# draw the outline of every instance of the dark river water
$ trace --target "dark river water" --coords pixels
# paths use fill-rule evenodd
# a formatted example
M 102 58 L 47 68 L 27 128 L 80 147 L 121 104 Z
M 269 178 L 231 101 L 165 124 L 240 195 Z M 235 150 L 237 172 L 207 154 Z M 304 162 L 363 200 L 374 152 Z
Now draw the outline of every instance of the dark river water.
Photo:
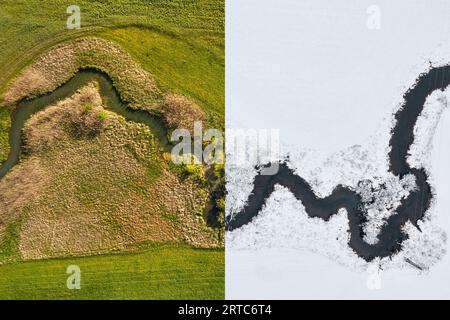
M 127 120 L 147 125 L 158 139 L 159 143 L 166 151 L 171 149 L 171 145 L 167 138 L 167 131 L 161 119 L 147 111 L 131 109 L 123 102 L 109 77 L 105 74 L 99 71 L 91 69 L 86 69 L 80 71 L 66 83 L 52 92 L 30 100 L 24 100 L 19 103 L 11 115 L 11 127 L 9 136 L 10 152 L 7 159 L 0 168 L 0 178 L 4 176 L 13 166 L 19 162 L 22 146 L 22 130 L 26 121 L 33 114 L 58 101 L 71 96 L 80 88 L 85 85 L 94 80 L 98 82 L 102 98 L 106 108 L 122 116 Z
M 401 250 L 401 244 L 408 236 L 402 231 L 402 227 L 408 220 L 417 227 L 417 222 L 423 218 L 430 205 L 432 194 L 427 175 L 423 168 L 419 169 L 411 168 L 407 161 L 407 153 L 414 140 L 414 127 L 418 117 L 422 111 L 427 96 L 436 90 L 444 90 L 450 83 L 450 66 L 433 68 L 428 72 L 420 75 L 413 87 L 404 94 L 404 102 L 401 108 L 395 114 L 396 124 L 392 131 L 390 141 L 391 150 L 389 154 L 390 171 L 400 178 L 407 174 L 415 175 L 417 189 L 409 194 L 396 209 L 396 214 L 390 216 L 381 230 L 376 244 L 369 244 L 363 240 L 364 235 L 363 226 L 366 221 L 366 213 L 360 195 L 346 186 L 338 185 L 328 197 L 318 198 L 307 181 L 294 173 L 284 162 L 280 164 L 278 173 L 271 176 L 257 175 L 254 180 L 254 186 L 246 204 L 241 211 L 227 218 L 226 228 L 231 231 L 237 229 L 250 222 L 260 211 L 268 198 L 274 190 L 275 185 L 279 184 L 289 189 L 304 206 L 308 216 L 320 218 L 327 221 L 341 208 L 345 208 L 348 214 L 350 235 L 349 246 L 361 257 L 367 261 L 370 261 L 377 257 L 384 257 L 389 256 Z

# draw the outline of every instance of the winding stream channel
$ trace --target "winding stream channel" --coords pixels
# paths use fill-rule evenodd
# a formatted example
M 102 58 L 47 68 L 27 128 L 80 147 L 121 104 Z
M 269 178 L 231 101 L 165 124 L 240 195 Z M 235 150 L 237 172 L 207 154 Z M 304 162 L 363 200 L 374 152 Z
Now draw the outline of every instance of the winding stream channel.
M 415 176 L 417 188 L 401 201 L 394 214 L 387 219 L 378 236 L 379 241 L 373 245 L 364 241 L 363 225 L 367 221 L 363 203 L 360 195 L 346 186 L 338 185 L 329 196 L 322 198 L 316 196 L 308 182 L 293 172 L 285 162 L 280 163 L 278 173 L 272 176 L 259 174 L 255 177 L 253 189 L 246 203 L 240 212 L 227 218 L 226 228 L 230 231 L 241 227 L 249 223 L 260 212 L 266 201 L 272 193 L 276 184 L 282 185 L 290 190 L 299 201 L 304 205 L 306 213 L 311 217 L 318 217 L 326 221 L 340 209 L 345 208 L 348 216 L 350 237 L 349 246 L 361 257 L 367 261 L 370 261 L 377 257 L 384 257 L 389 256 L 401 250 L 401 244 L 408 236 L 402 231 L 402 227 L 408 220 L 417 227 L 417 222 L 423 218 L 430 205 L 432 194 L 427 175 L 424 168 L 411 168 L 407 161 L 408 150 L 414 141 L 414 128 L 417 120 L 423 109 L 427 96 L 436 90 L 444 90 L 450 83 L 450 66 L 431 68 L 427 73 L 421 74 L 413 87 L 404 94 L 404 102 L 401 108 L 395 114 L 396 123 L 390 139 L 391 150 L 389 154 L 390 172 L 402 179 L 407 173 Z
M 27 120 L 34 114 L 60 101 L 73 95 L 77 90 L 93 81 L 98 83 L 104 107 L 109 110 L 119 115 L 123 116 L 126 120 L 147 125 L 150 129 L 152 133 L 157 139 L 160 146 L 167 152 L 171 152 L 174 144 L 168 140 L 167 128 L 160 117 L 144 110 L 138 110 L 130 108 L 121 98 L 110 77 L 104 72 L 94 69 L 82 69 L 75 74 L 71 79 L 50 93 L 44 94 L 29 100 L 25 99 L 19 102 L 11 115 L 11 126 L 9 134 L 9 139 L 10 151 L 7 159 L 0 168 L 0 179 L 6 175 L 20 160 L 23 145 L 22 136 L 22 130 Z M 204 213 L 206 221 L 211 227 L 221 227 L 222 224 L 217 221 L 220 214 L 220 210 L 217 206 L 217 199 L 223 195 L 224 191 L 221 185 L 217 185 L 215 176 L 211 175 L 207 178 L 210 185 L 210 198 L 204 209 Z
M 147 111 L 131 109 L 127 104 L 122 101 L 110 78 L 107 74 L 97 70 L 91 69 L 83 69 L 78 72 L 67 82 L 50 93 L 39 96 L 33 99 L 20 101 L 12 113 L 11 118 L 11 126 L 9 136 L 10 151 L 7 159 L 0 168 L 0 178 L 6 175 L 12 167 L 18 163 L 20 158 L 22 147 L 22 130 L 26 122 L 32 115 L 61 100 L 71 96 L 79 89 L 90 82 L 95 81 L 99 84 L 100 92 L 102 99 L 106 109 L 114 112 L 124 117 L 126 120 L 147 125 L 158 140 L 160 145 L 167 151 L 171 149 L 171 145 L 167 138 L 167 131 L 161 119 Z

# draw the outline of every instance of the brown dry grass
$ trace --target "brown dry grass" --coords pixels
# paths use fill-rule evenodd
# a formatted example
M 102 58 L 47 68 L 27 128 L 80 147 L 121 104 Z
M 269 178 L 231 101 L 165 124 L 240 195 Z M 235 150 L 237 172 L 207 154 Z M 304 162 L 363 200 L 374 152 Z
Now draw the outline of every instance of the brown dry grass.
M 42 163 L 41 159 L 34 157 L 30 157 L 27 161 L 19 165 L 14 171 L 7 175 L 1 180 L 0 197 L 0 226 L 4 227 L 19 216 L 21 209 L 31 204 L 38 199 L 42 191 L 46 189 L 49 185 L 49 181 L 50 173 L 46 167 Z
M 121 95 L 124 101 L 128 102 L 132 108 L 151 110 L 158 107 L 161 94 L 152 75 L 133 60 L 128 53 L 112 42 L 94 37 L 87 37 L 58 45 L 39 57 L 16 78 L 9 86 L 3 97 L 6 104 L 11 105 L 24 98 L 29 98 L 44 93 L 52 91 L 71 77 L 80 69 L 90 67 L 100 69 L 110 76 Z
M 36 259 L 49 257 L 98 253 L 114 250 L 132 250 L 147 242 L 186 242 L 197 247 L 215 247 L 224 245 L 217 238 L 214 231 L 205 224 L 202 214 L 208 199 L 208 191 L 189 179 L 181 180 L 171 172 L 162 158 L 154 137 L 146 126 L 128 122 L 113 113 L 108 113 L 108 118 L 101 129 L 90 137 L 73 135 L 70 123 L 80 115 L 86 112 L 85 103 L 90 102 L 94 106 L 89 112 L 93 114 L 102 111 L 101 100 L 95 84 L 80 89 L 74 96 L 36 114 L 27 122 L 25 130 L 26 146 L 29 153 L 22 162 L 0 181 L 0 229 L 19 215 L 23 217 L 20 233 L 19 251 L 23 259 Z
M 75 40 L 71 42 L 58 45 L 39 57 L 14 80 L 10 83 L 3 97 L 5 104 L 12 106 L 23 98 L 30 98 L 52 91 L 68 80 L 79 70 L 83 68 L 96 68 L 106 73 L 110 76 L 122 99 L 135 109 L 151 110 L 161 114 L 168 127 L 172 129 L 179 128 L 184 128 L 193 133 L 194 121 L 206 121 L 206 113 L 192 99 L 178 94 L 168 93 L 164 95 L 158 87 L 152 75 L 132 59 L 130 55 L 113 42 L 95 37 L 88 37 Z
M 194 130 L 194 122 L 198 121 L 203 122 L 206 118 L 204 111 L 192 100 L 184 96 L 176 94 L 166 94 L 164 98 L 162 109 L 162 113 L 165 121 L 168 127 L 172 129 L 180 128 L 187 129 L 193 134 Z
M 54 143 L 58 140 L 68 139 L 67 135 L 71 134 L 80 137 L 96 136 L 102 128 L 104 124 L 98 116 L 102 110 L 102 101 L 95 83 L 90 84 L 78 90 L 76 94 L 71 97 L 57 103 L 56 105 L 48 107 L 45 112 L 40 112 L 34 115 L 27 123 L 23 130 L 23 134 L 25 142 L 24 148 L 27 153 L 35 153 L 46 150 Z

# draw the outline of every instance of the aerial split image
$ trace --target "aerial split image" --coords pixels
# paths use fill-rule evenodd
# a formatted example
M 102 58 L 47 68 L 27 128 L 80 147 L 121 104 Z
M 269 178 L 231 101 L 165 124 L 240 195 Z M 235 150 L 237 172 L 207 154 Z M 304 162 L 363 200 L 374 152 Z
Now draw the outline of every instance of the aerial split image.
M 450 299 L 450 217 L 446 203 L 450 190 L 450 101 L 450 2 L 446 0 L 341 0 L 0 0 L 0 305 L 15 300 L 111 300 L 140 300 L 163 314 L 185 319 L 258 317 L 271 318 L 298 311 L 300 300 L 429 300 Z

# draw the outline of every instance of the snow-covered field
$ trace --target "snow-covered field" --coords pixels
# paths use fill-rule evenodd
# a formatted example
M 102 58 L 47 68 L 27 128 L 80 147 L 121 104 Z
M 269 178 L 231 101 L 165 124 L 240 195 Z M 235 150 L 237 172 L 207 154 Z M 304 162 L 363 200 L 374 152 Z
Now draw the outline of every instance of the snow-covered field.
M 278 128 L 283 146 L 282 154 L 290 153 L 290 166 L 311 183 L 317 195 L 326 196 L 339 182 L 357 188 L 364 194 L 364 188 L 386 182 L 394 192 L 387 194 L 380 190 L 375 203 L 369 211 L 369 222 L 365 228 L 367 242 L 374 243 L 383 218 L 393 212 L 381 209 L 384 203 L 397 203 L 413 183 L 406 177 L 402 181 L 387 172 L 388 143 L 393 114 L 398 108 L 404 93 L 419 75 L 430 67 L 450 63 L 450 24 L 446 18 L 450 10 L 448 1 L 380 1 L 376 3 L 357 0 L 334 3 L 327 1 L 304 1 L 286 0 L 275 2 L 266 0 L 228 1 L 227 8 L 227 128 Z M 277 188 L 258 217 L 252 223 L 227 234 L 226 278 L 226 294 L 228 298 L 450 298 L 450 257 L 446 234 L 450 234 L 450 217 L 448 213 L 447 196 L 450 192 L 450 170 L 447 165 L 450 159 L 450 110 L 445 109 L 450 98 L 450 90 L 430 96 L 415 131 L 416 138 L 408 161 L 413 166 L 426 166 L 436 196 L 419 233 L 413 226 L 407 226 L 410 239 L 405 242 L 403 251 L 392 258 L 367 264 L 348 247 L 347 218 L 344 210 L 329 221 L 308 218 L 301 203 L 282 187 Z M 236 170 L 227 162 L 229 180 L 227 206 L 229 212 L 236 211 L 243 203 L 251 190 L 254 171 L 249 168 Z M 378 12 L 380 29 L 371 29 L 374 10 Z M 409 264 L 406 259 L 428 270 L 421 271 Z M 370 179 L 370 184 L 357 186 L 358 181 Z

